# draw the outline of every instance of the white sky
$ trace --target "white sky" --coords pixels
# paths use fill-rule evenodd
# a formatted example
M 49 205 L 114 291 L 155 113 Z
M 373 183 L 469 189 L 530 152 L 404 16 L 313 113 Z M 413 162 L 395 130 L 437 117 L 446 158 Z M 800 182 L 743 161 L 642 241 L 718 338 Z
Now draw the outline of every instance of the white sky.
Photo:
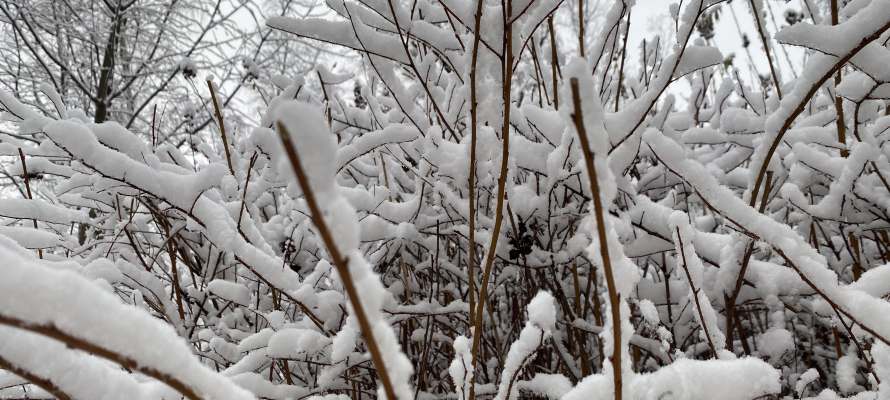
M 725 57 L 731 53 L 735 53 L 734 66 L 740 69 L 742 79 L 753 79 L 750 71 L 748 55 L 742 47 L 742 40 L 739 34 L 739 30 L 746 34 L 751 42 L 748 49 L 758 72 L 762 74 L 769 73 L 769 68 L 751 12 L 749 2 L 745 0 L 736 0 L 731 3 L 722 3 L 719 21 L 715 25 L 715 35 L 713 40 Z M 669 15 L 669 6 L 676 1 L 666 0 L 637 0 L 631 19 L 631 32 L 628 41 L 628 47 L 631 43 L 638 44 L 644 39 L 650 40 L 659 32 L 673 31 L 674 25 Z M 801 7 L 799 0 L 793 0 L 789 2 L 772 0 L 763 0 L 765 8 L 769 13 L 770 7 L 775 14 L 772 21 L 766 21 L 771 36 L 776 33 L 776 26 L 780 29 L 786 26 L 784 12 L 788 9 L 799 11 Z M 792 80 L 791 63 L 798 72 L 803 62 L 803 50 L 795 48 L 787 48 L 791 64 L 783 51 L 773 43 L 778 54 L 773 54 L 774 60 L 778 57 L 783 83 Z M 738 23 L 733 19 L 733 10 Z M 628 51 L 628 55 L 635 54 Z

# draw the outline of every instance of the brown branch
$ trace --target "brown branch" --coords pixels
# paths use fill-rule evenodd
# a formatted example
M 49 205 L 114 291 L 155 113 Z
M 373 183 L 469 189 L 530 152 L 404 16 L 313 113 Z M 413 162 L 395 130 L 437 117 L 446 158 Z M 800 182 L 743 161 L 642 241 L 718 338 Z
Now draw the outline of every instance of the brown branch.
M 690 273 L 688 269 L 688 265 L 685 253 L 685 249 L 682 240 L 679 227 L 676 228 L 677 239 L 680 249 L 681 256 L 683 261 L 682 265 L 687 277 L 701 323 L 702 328 L 704 331 L 709 346 L 714 355 L 715 359 L 719 359 L 718 353 L 712 340 L 703 314 L 698 296 L 699 290 L 695 288 L 695 286 Z
M 126 369 L 138 371 L 166 384 L 181 393 L 186 397 L 193 400 L 205 400 L 194 389 L 177 377 L 150 367 L 145 366 L 133 359 L 108 349 L 104 348 L 62 331 L 52 324 L 46 325 L 33 324 L 16 318 L 0 314 L 0 324 L 6 325 L 43 335 L 62 342 L 69 347 L 81 350 L 117 363 Z
M 799 268 L 783 250 L 777 246 L 765 240 L 758 235 L 745 229 L 744 226 L 730 216 L 724 211 L 713 204 L 707 201 L 707 196 L 690 184 L 690 185 L 701 200 L 717 214 L 721 215 L 724 219 L 737 226 L 739 232 L 755 240 L 763 240 L 799 275 L 803 282 L 813 289 L 814 292 L 828 303 L 832 309 L 842 314 L 858 325 L 865 331 L 869 333 L 885 344 L 890 345 L 890 339 L 886 338 L 870 327 L 857 320 L 849 311 L 843 309 L 809 278 Z M 649 147 L 653 154 L 665 167 L 669 171 L 687 183 L 689 183 L 680 173 L 667 165 L 664 161 L 650 145 Z
M 749 0 L 759 35 L 763 46 L 770 70 L 772 78 L 774 82 L 779 100 L 783 99 L 780 87 L 780 83 L 775 70 L 769 49 L 769 43 L 763 30 L 763 25 L 762 27 L 760 16 L 753 0 Z M 836 0 L 831 0 L 834 4 Z
M 23 151 L 19 146 L 18 151 L 21 159 L 23 171 L 24 180 L 29 200 L 33 200 L 32 194 L 29 181 L 29 176 L 26 165 L 25 157 Z M 33 219 L 33 225 L 35 230 L 39 229 L 37 223 L 37 219 Z M 43 260 L 43 254 L 42 249 L 38 249 L 39 258 Z
M 54 396 L 59 400 L 70 400 L 71 396 L 66 393 L 55 385 L 51 380 L 43 378 L 27 370 L 17 367 L 10 361 L 0 356 L 0 369 L 8 371 L 22 378 L 39 387 Z
M 611 358 L 613 370 L 615 391 L 615 400 L 622 400 L 621 340 L 620 297 L 615 285 L 609 252 L 602 200 L 600 196 L 593 154 L 590 149 L 584 124 L 577 78 L 572 78 L 570 81 L 574 106 L 572 116 L 578 135 L 588 174 L 594 206 L 594 213 L 596 218 L 600 248 L 610 301 L 613 331 L 613 354 Z
M 244 211 L 246 199 L 246 194 L 252 170 L 259 153 L 254 153 L 250 161 L 250 162 L 245 180 L 244 188 L 243 189 L 241 205 L 240 205 L 238 218 L 236 226 L 241 235 L 245 236 L 241 228 L 241 222 Z
M 470 383 L 470 392 L 468 400 L 475 400 L 475 378 L 477 369 L 475 367 L 478 358 L 479 346 L 482 334 L 484 306 L 488 295 L 487 288 L 489 282 L 496 253 L 499 235 L 503 220 L 505 191 L 507 176 L 509 149 L 511 104 L 510 99 L 512 79 L 513 48 L 513 24 L 507 24 L 505 35 L 504 61 L 502 65 L 504 86 L 502 95 L 504 104 L 502 134 L 503 139 L 502 150 L 502 160 L 496 200 L 495 221 L 493 229 L 482 282 L 480 288 L 480 298 L 477 304 L 473 334 L 473 342 L 471 351 L 473 371 Z M 512 6 L 512 0 L 504 0 L 505 15 L 510 15 Z
M 468 275 L 468 288 L 470 320 L 475 321 L 475 291 L 474 287 L 475 243 L 475 195 L 475 168 L 477 145 L 477 133 L 478 115 L 476 82 L 477 78 L 476 68 L 478 63 L 478 47 L 480 39 L 481 19 L 483 7 L 483 0 L 478 0 L 476 12 L 471 67 L 470 74 L 471 106 L 471 149 L 469 175 L 469 220 Z
M 548 18 L 548 24 L 551 48 L 551 64 L 552 86 L 554 101 L 554 109 L 559 110 L 559 101 L 557 79 L 557 73 L 559 70 L 558 52 L 555 38 L 555 34 L 553 24 L 553 15 L 551 14 Z
M 870 35 L 863 38 L 857 46 L 844 56 L 839 58 L 835 64 L 821 77 L 815 83 L 811 85 L 807 93 L 803 96 L 794 96 L 798 102 L 794 109 L 783 122 L 765 156 L 761 166 L 749 201 L 752 208 L 756 202 L 758 194 L 767 170 L 769 166 L 769 162 L 782 140 L 784 135 L 790 128 L 796 118 L 806 109 L 806 105 L 828 79 L 836 73 L 851 59 L 860 51 L 869 44 L 879 38 L 888 29 L 890 29 L 890 21 Z
M 223 120 L 212 83 L 209 79 L 207 82 L 211 95 L 217 117 L 220 130 L 224 147 L 229 170 L 233 177 L 235 175 L 231 159 L 229 147 Z
M 278 126 L 282 141 L 311 213 L 312 221 L 325 244 L 339 274 L 360 326 L 361 332 L 385 391 L 388 399 L 397 400 L 388 372 L 378 345 L 375 339 L 374 334 L 348 267 L 348 260 L 342 256 L 324 219 L 323 214 L 316 200 L 308 179 L 302 167 L 298 154 L 291 141 L 287 128 L 279 121 Z

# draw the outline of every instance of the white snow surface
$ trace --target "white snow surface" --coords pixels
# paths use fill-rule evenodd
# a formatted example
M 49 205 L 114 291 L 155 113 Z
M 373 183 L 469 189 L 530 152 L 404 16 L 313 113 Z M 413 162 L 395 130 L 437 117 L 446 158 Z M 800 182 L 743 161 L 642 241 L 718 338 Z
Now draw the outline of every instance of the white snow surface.
M 790 227 L 761 214 L 717 181 L 704 166 L 695 161 L 686 159 L 683 151 L 678 144 L 655 130 L 648 130 L 644 136 L 646 143 L 670 169 L 681 176 L 710 204 L 721 214 L 739 226 L 743 226 L 781 254 L 782 258 L 789 262 L 813 286 L 839 306 L 839 310 L 850 315 L 884 337 L 890 337 L 890 320 L 881 317 L 890 313 L 890 304 L 852 286 L 840 284 L 836 273 L 828 267 L 826 258 L 817 252 L 806 240 Z M 832 308 L 825 300 L 817 299 L 814 303 L 816 310 L 832 313 Z
M 551 335 L 551 331 L 554 327 L 556 312 L 554 299 L 550 293 L 541 291 L 531 301 L 528 306 L 529 319 L 517 340 L 512 344 L 505 360 L 500 382 L 495 400 L 503 400 L 518 399 L 519 391 L 519 386 L 516 382 L 521 369 L 535 358 L 537 350 L 544 345 Z
M 188 345 L 171 327 L 145 312 L 123 304 L 117 297 L 101 289 L 74 272 L 54 269 L 37 259 L 23 256 L 17 245 L 9 239 L 0 236 L 0 252 L 4 259 L 0 266 L 0 316 L 17 320 L 29 325 L 49 327 L 74 338 L 102 348 L 134 361 L 142 368 L 152 369 L 180 380 L 206 400 L 229 399 L 254 399 L 251 394 L 202 364 L 192 353 Z M 116 375 L 121 387 L 134 387 L 118 374 L 104 374 L 104 380 Z M 126 392 L 119 392 L 109 395 L 120 398 Z

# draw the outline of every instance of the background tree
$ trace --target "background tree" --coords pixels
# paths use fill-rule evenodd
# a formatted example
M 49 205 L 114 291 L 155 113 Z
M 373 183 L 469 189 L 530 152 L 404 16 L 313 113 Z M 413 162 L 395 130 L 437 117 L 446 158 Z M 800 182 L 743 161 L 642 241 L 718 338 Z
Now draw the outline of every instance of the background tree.
M 298 71 L 313 62 L 318 53 L 305 46 L 281 51 L 293 41 L 279 38 L 262 25 L 267 15 L 313 15 L 316 4 L 290 0 L 280 4 L 214 0 L 187 1 L 95 0 L 67 0 L 63 1 L 10 1 L 0 5 L 0 26 L 4 58 L 0 67 L 0 79 L 5 89 L 27 104 L 31 104 L 47 113 L 58 112 L 42 92 L 40 85 L 48 84 L 59 93 L 64 104 L 81 109 L 91 122 L 117 121 L 126 127 L 147 133 L 165 117 L 176 122 L 167 129 L 194 134 L 206 127 L 211 115 L 205 109 L 200 122 L 187 129 L 180 117 L 186 113 L 180 106 L 188 102 L 204 103 L 194 97 L 209 98 L 203 83 L 207 75 L 226 83 L 233 96 L 245 87 L 251 89 L 269 81 L 267 76 L 260 77 L 258 67 L 268 66 L 276 54 L 288 54 L 291 59 L 285 63 L 275 59 L 274 66 L 288 65 L 291 71 Z

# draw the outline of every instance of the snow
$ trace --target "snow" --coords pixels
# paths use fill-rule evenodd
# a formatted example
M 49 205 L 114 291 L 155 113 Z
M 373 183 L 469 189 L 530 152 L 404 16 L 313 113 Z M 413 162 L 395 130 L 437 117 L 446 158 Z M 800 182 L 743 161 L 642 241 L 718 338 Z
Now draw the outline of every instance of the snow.
M 280 104 L 270 112 L 287 128 L 292 143 L 299 155 L 301 165 L 305 168 L 309 182 L 326 224 L 331 231 L 334 242 L 340 249 L 348 264 L 350 276 L 358 290 L 356 301 L 360 301 L 372 328 L 374 338 L 381 353 L 397 396 L 402 400 L 410 399 L 414 395 L 409 383 L 414 370 L 408 359 L 401 351 L 392 328 L 383 317 L 380 311 L 389 295 L 370 265 L 358 249 L 359 241 L 358 223 L 354 209 L 341 194 L 334 178 L 337 146 L 334 138 L 318 110 L 309 105 L 295 101 Z M 279 166 L 283 171 L 287 166 Z
M 50 223 L 59 224 L 69 224 L 72 222 L 86 222 L 88 219 L 86 213 L 82 211 L 73 210 L 58 206 L 39 200 L 20 199 L 12 198 L 4 198 L 0 200 L 0 216 L 19 219 L 34 219 Z
M 0 358 L 0 398 L 50 398 L 54 395 L 8 373 L 18 367 L 46 380 L 73 398 L 182 398 L 166 381 L 196 392 L 195 399 L 247 398 L 334 400 L 385 395 L 375 373 L 387 369 L 398 400 L 469 400 L 469 394 L 503 400 L 532 396 L 559 400 L 613 399 L 615 373 L 622 374 L 624 399 L 747 399 L 784 394 L 795 398 L 884 398 L 890 391 L 890 302 L 887 231 L 890 119 L 884 109 L 890 96 L 890 0 L 844 0 L 837 27 L 830 24 L 827 2 L 685 0 L 673 5 L 652 0 L 614 0 L 586 9 L 586 57 L 577 57 L 577 4 L 550 0 L 487 1 L 419 0 L 415 2 L 327 0 L 325 7 L 271 9 L 225 0 L 208 23 L 240 36 L 222 44 L 215 29 L 199 35 L 199 14 L 186 23 L 183 37 L 202 37 L 199 47 L 146 58 L 130 33 L 158 22 L 128 17 L 112 74 L 107 122 L 94 124 L 97 95 L 79 73 L 92 59 L 62 52 L 57 59 L 32 53 L 62 51 L 35 41 L 46 37 L 13 35 L 18 51 L 0 63 L 23 62 L 22 76 L 0 67 L 0 81 L 16 93 L 0 92 L 0 169 L 7 187 L 0 197 Z M 486 244 L 499 243 L 481 332 L 472 329 L 467 252 L 470 183 L 475 186 L 475 239 L 483 258 Z M 193 82 L 200 66 L 225 96 L 224 113 L 230 154 L 223 153 L 207 93 Z M 493 238 L 497 178 L 502 162 L 508 168 L 503 233 Z M 582 114 L 597 174 L 589 177 L 572 114 Z M 298 183 L 278 133 L 282 123 L 309 179 Z M 738 337 L 727 344 L 727 297 L 737 288 Z M 701 34 L 711 22 L 752 44 L 735 50 L 724 34 L 708 40 Z M 848 138 L 838 143 L 834 94 L 842 97 Z M 514 65 L 503 65 L 504 28 L 512 22 Z M 478 125 L 471 128 L 469 74 L 475 67 Z M 482 7 L 478 64 L 471 65 L 477 4 Z M 504 112 L 510 112 L 510 158 L 502 161 Z M 20 151 L 26 156 L 34 200 L 25 199 Z M 772 86 L 764 49 L 771 54 L 783 97 Z M 663 35 L 637 49 L 639 32 L 655 29 Z M 589 180 L 597 183 L 603 213 L 595 216 Z M 503 102 L 505 67 L 514 72 L 509 102 Z M 302 186 L 310 187 L 321 213 L 312 216 Z M 334 243 L 325 243 L 312 219 L 325 221 Z M 824 332 L 838 327 L 843 355 L 835 361 L 835 340 Z M 362 333 L 354 306 L 361 305 L 371 329 Z M 581 109 L 575 110 L 570 82 L 579 81 Z M 771 172 L 770 192 L 754 184 L 766 170 Z M 483 338 L 479 354 L 470 354 L 472 337 Z M 369 356 L 371 335 L 384 360 Z M 621 371 L 611 369 L 615 352 L 621 355 Z M 649 8 L 669 12 L 655 21 Z M 836 89 L 829 80 L 839 72 L 843 79 Z M 41 17 L 39 6 L 21 18 Z M 334 245 L 344 260 L 330 260 Z M 166 82 L 158 91 L 143 83 Z M 543 24 L 553 15 L 555 32 Z
M 197 65 L 194 60 L 188 57 L 184 57 L 179 63 L 179 69 L 185 74 L 193 77 L 197 74 L 198 70 Z
M 786 353 L 794 348 L 794 341 L 792 335 L 788 330 L 780 328 L 772 328 L 761 335 L 758 339 L 758 347 L 761 353 L 768 357 L 771 362 L 778 362 Z
M 541 291 L 531 301 L 528 306 L 529 319 L 516 341 L 512 344 L 505 360 L 497 393 L 495 400 L 504 400 L 517 399 L 519 394 L 519 387 L 516 383 L 516 379 L 521 369 L 535 358 L 537 350 L 550 338 L 552 329 L 554 328 L 556 311 L 553 298 L 549 293 Z
M 718 400 L 744 400 L 777 393 L 780 389 L 780 372 L 755 357 L 731 360 L 718 360 L 700 361 L 685 359 L 680 359 L 654 373 L 640 376 L 631 386 L 638 398 L 703 400 L 707 399 Z
M 364 26 L 353 26 L 347 21 L 335 21 L 319 18 L 309 18 L 299 19 L 287 17 L 273 17 L 266 20 L 267 26 L 303 37 L 314 39 L 354 49 L 366 49 L 370 52 L 401 62 L 407 63 L 407 58 L 397 38 L 389 35 L 382 35 Z M 354 34 L 357 29 L 363 39 L 358 39 Z
M 18 123 L 19 133 L 24 135 L 40 132 L 46 124 L 53 120 L 43 115 L 22 103 L 12 95 L 4 90 L 0 90 L 0 122 L 7 121 L 14 121 Z
M 322 350 L 331 344 L 331 339 L 314 330 L 298 329 L 284 329 L 273 334 L 269 339 L 267 351 L 269 356 L 273 358 L 300 358 L 306 355 L 311 355 Z
M 380 147 L 391 144 L 409 142 L 413 141 L 418 138 L 419 134 L 414 127 L 404 124 L 392 124 L 383 129 L 366 134 L 352 141 L 349 145 L 338 148 L 336 152 L 337 164 L 337 171 L 340 171 L 347 165 L 357 158 L 367 154 Z
M 0 226 L 0 235 L 6 236 L 14 240 L 21 246 L 27 248 L 48 248 L 56 246 L 61 243 L 60 237 L 54 233 L 29 227 Z
M 220 298 L 234 302 L 241 305 L 246 305 L 250 304 L 250 290 L 244 285 L 220 279 L 216 279 L 208 283 L 207 289 L 212 293 Z
M 705 361 L 681 359 L 650 374 L 643 374 L 635 376 L 628 386 L 632 391 L 627 394 L 627 398 L 703 400 L 743 400 L 776 393 L 780 390 L 779 380 L 781 373 L 755 357 L 729 360 L 711 360 Z M 608 382 L 603 375 L 596 374 L 587 377 L 561 398 L 565 400 L 576 400 L 585 399 L 604 400 L 613 398 Z
M 672 229 L 674 242 L 676 246 L 677 262 L 684 270 L 686 274 L 679 274 L 685 277 L 689 288 L 688 296 L 696 303 L 696 310 L 695 317 L 702 329 L 699 334 L 710 342 L 718 353 L 726 347 L 726 335 L 720 330 L 717 315 L 704 289 L 704 266 L 697 254 L 694 245 L 695 231 L 688 222 L 688 215 L 681 211 L 674 211 L 669 218 L 669 222 Z M 720 357 L 716 353 L 714 357 Z M 706 333 L 710 337 L 705 337 Z
M 550 293 L 541 291 L 531 301 L 528 306 L 529 323 L 545 331 L 551 330 L 555 326 L 556 318 L 556 312 L 554 302 L 555 301 Z
M 102 400 L 110 400 L 124 398 L 144 400 L 178 397 L 177 393 L 171 388 L 156 381 L 140 382 L 132 375 L 85 353 L 67 348 L 62 342 L 22 330 L 0 326 L 0 358 L 27 371 L 31 371 L 51 383 L 72 398 L 88 398 Z
M 0 264 L 0 272 L 4 277 L 0 282 L 0 317 L 20 321 L 27 326 L 48 327 L 76 340 L 104 349 L 132 362 L 140 371 L 150 371 L 177 379 L 200 395 L 211 399 L 253 399 L 252 395 L 212 371 L 192 355 L 188 345 L 170 326 L 159 321 L 147 313 L 121 303 L 119 298 L 98 288 L 77 273 L 49 268 L 39 260 L 23 257 L 16 249 L 17 245 L 0 236 L 0 249 L 7 261 Z M 63 368 L 56 373 L 64 376 L 69 373 L 69 368 Z M 109 395 L 118 398 L 125 393 L 116 392 Z
M 354 326 L 358 323 L 354 321 L 354 317 L 349 317 L 349 320 L 344 328 L 339 331 L 332 341 L 332 353 L 331 357 L 332 361 L 336 363 L 344 360 L 354 351 L 356 340 L 358 336 L 357 330 Z
M 454 339 L 453 346 L 455 357 L 451 363 L 449 369 L 449 373 L 454 383 L 458 400 L 468 400 L 469 392 L 471 383 L 470 379 L 473 375 L 474 371 L 474 367 L 472 363 L 472 356 L 470 352 L 471 341 L 465 336 L 460 336 Z
M 795 386 L 795 392 L 802 396 L 803 396 L 806 385 L 807 386 L 814 381 L 820 377 L 817 369 L 811 368 L 798 377 L 798 381 Z
M 540 395 L 544 395 L 553 400 L 559 400 L 572 389 L 571 381 L 565 376 L 557 374 L 550 374 L 538 373 L 530 381 L 521 381 L 517 383 L 519 389 L 530 391 Z
M 652 301 L 647 299 L 643 299 L 638 302 L 638 306 L 642 315 L 646 322 L 652 326 L 657 326 L 660 322 L 660 318 L 657 309 Z
M 840 307 L 840 311 L 863 323 L 883 336 L 890 336 L 890 322 L 878 316 L 890 312 L 890 304 L 880 300 L 852 287 L 839 285 L 836 272 L 828 268 L 826 258 L 814 250 L 807 241 L 791 228 L 761 214 L 737 197 L 728 189 L 720 185 L 700 163 L 686 159 L 677 144 L 653 129 L 644 134 L 644 139 L 653 151 L 674 171 L 695 188 L 698 194 L 726 218 L 743 227 L 776 250 L 781 251 L 782 256 L 807 282 L 814 289 L 820 291 L 822 296 L 827 296 Z M 816 300 L 814 304 L 819 312 L 832 312 L 832 307 L 823 300 Z M 788 343 L 783 339 L 775 349 L 776 353 Z M 788 338 L 784 333 L 775 333 L 777 339 Z
M 890 23 L 890 3 L 886 0 L 874 0 L 868 6 L 856 13 L 849 19 L 836 26 L 826 25 L 815 25 L 802 23 L 787 27 L 776 34 L 775 38 L 778 42 L 793 45 L 806 47 L 830 55 L 841 57 L 849 53 L 856 47 L 861 45 L 862 37 Z
M 683 56 L 674 73 L 674 79 L 676 79 L 698 70 L 723 62 L 723 56 L 718 49 L 713 47 L 695 46 L 690 46 L 685 49 Z
M 181 209 L 189 210 L 197 200 L 201 193 L 218 184 L 228 172 L 224 166 L 219 164 L 211 164 L 197 173 L 183 174 L 155 170 L 149 166 L 131 158 L 125 153 L 115 151 L 105 146 L 97 140 L 97 136 L 108 136 L 112 139 L 119 139 L 121 143 L 132 142 L 133 134 L 119 125 L 113 124 L 98 125 L 92 124 L 88 125 L 67 121 L 56 121 L 49 124 L 44 128 L 47 135 L 57 145 L 73 156 L 77 157 L 85 165 L 111 179 L 126 182 L 142 190 L 155 194 Z

